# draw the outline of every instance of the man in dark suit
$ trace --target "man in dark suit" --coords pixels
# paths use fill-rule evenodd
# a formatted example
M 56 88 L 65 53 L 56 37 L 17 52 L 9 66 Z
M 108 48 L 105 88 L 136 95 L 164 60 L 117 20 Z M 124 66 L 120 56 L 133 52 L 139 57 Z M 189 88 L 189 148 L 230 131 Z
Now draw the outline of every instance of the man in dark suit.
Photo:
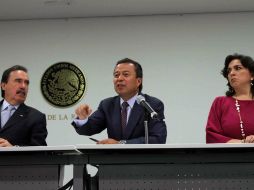
M 101 101 L 97 110 L 91 115 L 92 109 L 87 105 L 80 105 L 76 110 L 77 119 L 72 122 L 72 124 L 79 135 L 91 135 L 99 133 L 107 128 L 108 138 L 97 142 L 99 144 L 116 144 L 120 143 L 135 144 L 140 144 L 145 143 L 145 131 L 144 127 L 145 111 L 143 107 L 136 102 L 137 96 L 141 94 L 143 74 L 141 65 L 135 61 L 127 58 L 117 62 L 113 74 L 114 78 L 113 81 L 115 90 L 118 96 L 105 99 Z M 149 143 L 158 144 L 165 143 L 167 134 L 166 125 L 164 121 L 164 105 L 159 99 L 142 93 L 145 99 L 158 114 L 158 119 L 153 119 L 149 118 L 148 125 Z M 125 111 L 123 104 L 124 101 L 127 106 L 127 118 L 124 113 Z
M 46 118 L 44 114 L 35 109 L 24 104 L 27 96 L 28 90 L 29 80 L 27 70 L 26 68 L 22 66 L 16 65 L 4 71 L 1 81 L 1 90 L 3 99 L 0 103 L 1 113 L 0 118 L 1 122 L 0 135 L 0 147 L 17 146 L 28 146 L 47 145 L 46 142 L 47 133 L 46 124 Z M 6 113 L 10 115 L 6 119 Z M 11 107 L 11 110 L 8 109 Z

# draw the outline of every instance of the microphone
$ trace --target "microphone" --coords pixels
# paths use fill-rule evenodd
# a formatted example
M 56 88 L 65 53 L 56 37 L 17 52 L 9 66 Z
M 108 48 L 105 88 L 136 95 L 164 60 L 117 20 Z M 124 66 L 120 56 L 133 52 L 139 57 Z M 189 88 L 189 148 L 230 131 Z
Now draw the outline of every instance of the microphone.
M 154 111 L 152 107 L 150 105 L 145 99 L 142 95 L 138 95 L 136 100 L 138 104 L 140 104 L 142 106 L 149 112 L 152 119 L 157 119 L 158 115 L 158 113 Z

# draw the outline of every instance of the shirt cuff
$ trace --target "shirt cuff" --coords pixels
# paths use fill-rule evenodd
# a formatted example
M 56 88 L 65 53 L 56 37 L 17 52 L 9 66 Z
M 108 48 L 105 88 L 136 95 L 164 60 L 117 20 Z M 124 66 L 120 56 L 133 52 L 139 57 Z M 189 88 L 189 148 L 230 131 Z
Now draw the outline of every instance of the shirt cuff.
M 88 120 L 88 118 L 87 118 L 83 120 L 77 119 L 75 119 L 73 120 L 77 127 L 80 127 L 86 124 Z

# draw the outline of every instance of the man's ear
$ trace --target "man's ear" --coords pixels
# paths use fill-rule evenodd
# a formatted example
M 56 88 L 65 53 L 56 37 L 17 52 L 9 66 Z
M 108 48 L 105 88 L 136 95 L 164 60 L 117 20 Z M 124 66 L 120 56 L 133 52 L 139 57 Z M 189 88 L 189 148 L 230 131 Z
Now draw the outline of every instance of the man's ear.
M 2 81 L 1 85 L 1 89 L 4 90 L 5 90 L 6 83 L 3 83 Z
M 140 86 L 142 83 L 142 78 L 136 78 L 139 80 L 137 80 Z

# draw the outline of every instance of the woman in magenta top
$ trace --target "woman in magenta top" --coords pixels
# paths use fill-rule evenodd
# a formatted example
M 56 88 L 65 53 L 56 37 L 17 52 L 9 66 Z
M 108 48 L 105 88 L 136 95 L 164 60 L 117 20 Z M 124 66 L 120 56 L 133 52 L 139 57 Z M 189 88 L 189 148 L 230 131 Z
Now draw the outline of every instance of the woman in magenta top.
M 237 54 L 232 55 L 228 55 L 225 60 L 225 64 L 221 74 L 228 80 L 228 91 L 226 92 L 226 96 L 217 97 L 212 104 L 208 118 L 206 129 L 206 143 L 254 143 L 254 80 L 254 62 L 251 57 Z

